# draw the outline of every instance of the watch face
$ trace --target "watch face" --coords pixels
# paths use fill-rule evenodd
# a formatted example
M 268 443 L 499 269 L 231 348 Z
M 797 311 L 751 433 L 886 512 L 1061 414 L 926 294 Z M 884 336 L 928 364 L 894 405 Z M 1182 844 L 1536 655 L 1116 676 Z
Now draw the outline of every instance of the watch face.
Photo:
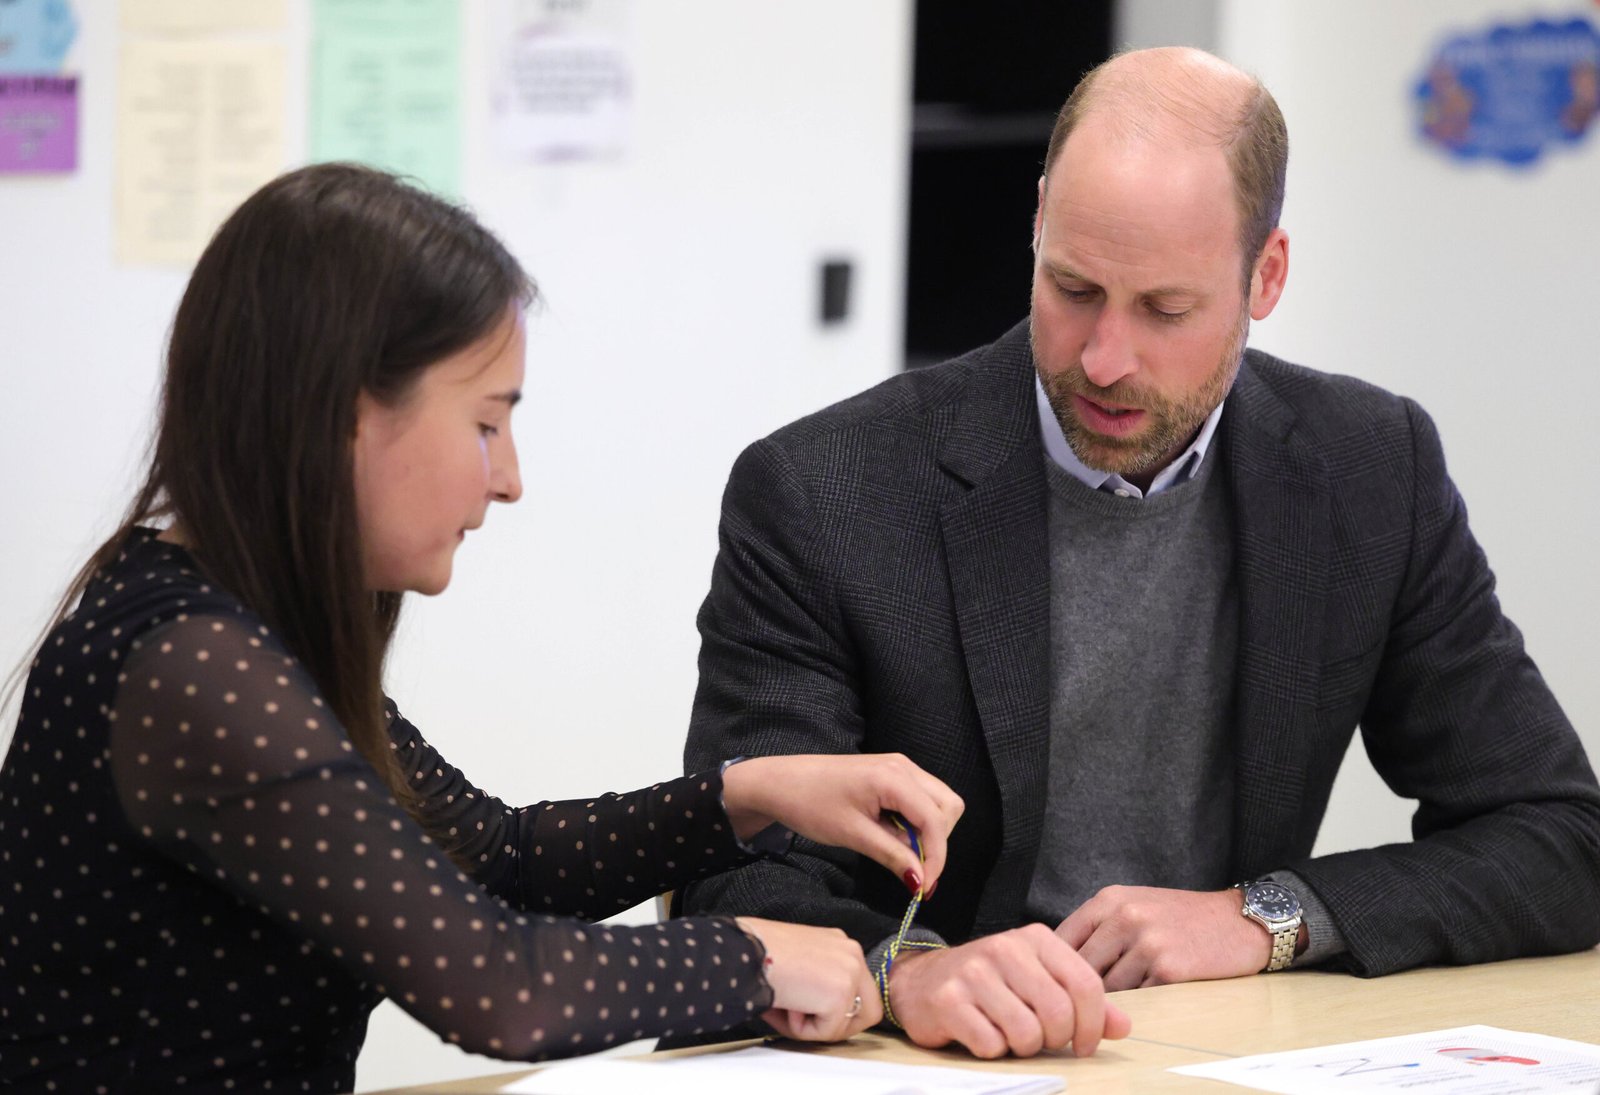
M 1252 910 L 1267 920 L 1272 921 L 1288 920 L 1300 912 L 1300 904 L 1294 893 L 1282 885 L 1272 882 L 1260 882 L 1248 886 L 1245 891 L 1245 898 Z

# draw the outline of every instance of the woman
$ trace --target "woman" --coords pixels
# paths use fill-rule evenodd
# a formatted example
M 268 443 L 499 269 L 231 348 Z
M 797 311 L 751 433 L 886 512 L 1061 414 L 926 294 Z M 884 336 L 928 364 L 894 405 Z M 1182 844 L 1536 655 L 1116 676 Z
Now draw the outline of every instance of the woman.
M 547 914 L 594 919 L 787 843 L 787 828 L 873 856 L 917 889 L 937 877 L 960 800 L 902 757 L 781 757 L 744 761 L 626 795 L 508 809 L 453 770 L 383 695 L 380 671 L 404 590 L 436 594 L 448 585 L 454 550 L 494 501 L 514 502 L 522 492 L 508 422 L 523 383 L 523 314 L 535 288 L 504 248 L 465 213 L 373 170 L 321 164 L 272 181 L 227 220 L 196 266 L 172 327 L 159 431 L 149 472 L 121 527 L 82 570 L 30 668 L 15 740 L 0 779 L 0 1081 L 56 1090 L 349 1090 L 369 1010 L 388 995 L 445 1038 L 477 1053 L 528 1060 L 589 1051 L 632 1038 L 726 1028 L 759 1014 L 781 1033 L 802 1038 L 843 1038 L 878 1020 L 879 1006 L 858 947 L 839 932 L 751 919 L 688 919 L 636 929 L 596 927 Z M 925 868 L 880 816 L 898 810 L 924 831 Z

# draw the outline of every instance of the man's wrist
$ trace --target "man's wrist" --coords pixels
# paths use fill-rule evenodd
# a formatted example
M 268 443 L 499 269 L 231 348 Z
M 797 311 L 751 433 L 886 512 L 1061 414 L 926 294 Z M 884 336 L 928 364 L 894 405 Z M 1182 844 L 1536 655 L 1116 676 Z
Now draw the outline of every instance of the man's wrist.
M 1288 886 L 1298 895 L 1301 905 L 1303 929 L 1296 950 L 1295 967 L 1317 965 L 1345 953 L 1347 949 L 1342 933 L 1317 891 L 1296 872 L 1280 868 L 1267 876 Z
M 931 951 L 948 949 L 948 944 L 936 933 L 924 928 L 911 928 L 904 937 L 891 936 L 884 939 L 866 954 L 866 964 L 879 991 L 884 1017 L 882 1026 L 903 1029 L 893 1010 L 890 993 L 892 984 L 897 975 L 903 975 L 905 965 L 915 963 Z
M 1264 972 L 1275 972 L 1289 968 L 1300 951 L 1307 932 L 1298 893 L 1283 881 L 1270 878 L 1259 878 L 1254 881 L 1237 884 L 1235 888 L 1241 891 L 1243 901 L 1240 910 L 1243 917 L 1252 921 L 1265 932 L 1268 949 L 1266 961 L 1256 968 Z

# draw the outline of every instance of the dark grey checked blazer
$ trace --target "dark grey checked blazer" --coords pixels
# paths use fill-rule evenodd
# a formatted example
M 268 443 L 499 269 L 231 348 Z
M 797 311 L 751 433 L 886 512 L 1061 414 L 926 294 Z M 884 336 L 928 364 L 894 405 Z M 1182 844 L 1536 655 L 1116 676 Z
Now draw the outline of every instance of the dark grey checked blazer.
M 1241 628 L 1236 679 L 1234 877 L 1292 868 L 1320 895 L 1348 941 L 1343 967 L 1372 976 L 1427 962 L 1465 963 L 1586 948 L 1600 940 L 1600 793 L 1582 747 L 1500 607 L 1431 422 L 1415 404 L 1353 379 L 1319 374 L 1249 350 L 1221 421 L 1217 452 L 1233 493 Z M 953 942 L 1019 925 L 1040 841 L 1048 766 L 1050 650 L 1046 486 L 1025 323 L 992 344 L 937 367 L 902 375 L 756 442 L 737 461 L 724 497 L 718 558 L 701 616 L 700 680 L 686 752 L 689 772 L 738 754 L 901 751 L 958 790 L 968 807 L 952 838 L 949 870 L 920 919 Z M 761 862 L 694 886 L 683 907 L 839 926 L 869 949 L 896 929 L 907 895 L 890 873 L 856 856 L 800 842 L 786 862 Z M 1358 725 L 1376 769 L 1399 795 L 1418 800 L 1411 843 L 1309 859 L 1337 769 Z

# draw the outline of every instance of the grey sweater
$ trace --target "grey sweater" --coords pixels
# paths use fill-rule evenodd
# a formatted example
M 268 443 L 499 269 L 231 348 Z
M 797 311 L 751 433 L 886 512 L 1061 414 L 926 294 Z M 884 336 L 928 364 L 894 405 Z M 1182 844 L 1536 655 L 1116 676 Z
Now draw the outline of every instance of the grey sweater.
M 1056 924 L 1104 886 L 1118 883 L 1210 891 L 1228 886 L 1232 817 L 1231 688 L 1237 639 L 1238 596 L 1233 578 L 1230 503 L 1218 460 L 1207 460 L 1190 480 L 1141 501 L 1091 489 L 1048 460 L 1052 664 L 1050 785 L 1043 839 L 1028 902 L 1030 916 Z

